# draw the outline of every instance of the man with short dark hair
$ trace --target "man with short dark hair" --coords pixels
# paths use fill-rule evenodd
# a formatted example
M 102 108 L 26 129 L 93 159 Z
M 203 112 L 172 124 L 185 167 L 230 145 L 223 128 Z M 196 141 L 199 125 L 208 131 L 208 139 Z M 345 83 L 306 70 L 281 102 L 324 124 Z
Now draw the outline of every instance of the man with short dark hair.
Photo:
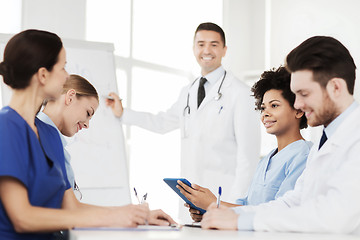
M 234 229 L 243 230 L 336 233 L 360 233 L 360 158 L 360 110 L 359 105 L 354 99 L 353 94 L 356 66 L 348 50 L 338 41 L 331 37 L 316 36 L 305 41 L 287 55 L 286 62 L 287 69 L 291 72 L 291 89 L 296 95 L 294 107 L 304 111 L 310 126 L 324 126 L 323 135 L 319 141 L 315 143 L 309 155 L 306 168 L 296 183 L 294 190 L 288 192 L 282 197 L 274 201 L 256 206 L 246 206 L 232 209 L 226 208 L 216 209 L 213 205 L 205 216 L 201 225 L 205 228 Z
M 213 23 L 201 23 L 195 31 L 193 50 L 196 59 L 201 68 L 201 75 L 183 89 L 178 99 L 168 111 L 155 114 L 139 112 L 128 109 L 123 109 L 118 97 L 114 94 L 110 94 L 116 101 L 107 101 L 116 116 L 121 117 L 122 123 L 134 125 L 159 133 L 166 133 L 179 128 L 181 129 L 181 175 L 193 183 L 208 187 L 214 194 L 219 186 L 223 186 L 223 200 L 233 201 L 245 195 L 259 159 L 260 137 L 258 116 L 254 110 L 249 87 L 223 68 L 222 59 L 226 53 L 225 35 L 221 27 Z

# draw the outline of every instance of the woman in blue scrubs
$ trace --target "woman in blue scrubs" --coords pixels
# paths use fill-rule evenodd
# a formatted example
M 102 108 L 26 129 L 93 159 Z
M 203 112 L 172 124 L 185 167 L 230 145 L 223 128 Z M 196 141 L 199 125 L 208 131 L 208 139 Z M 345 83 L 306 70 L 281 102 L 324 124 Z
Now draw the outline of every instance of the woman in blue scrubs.
M 269 134 L 275 135 L 277 139 L 277 148 L 274 149 L 259 162 L 251 184 L 246 197 L 241 199 L 237 199 L 235 204 L 224 202 L 220 203 L 231 208 L 242 205 L 256 205 L 273 200 L 281 196 L 286 192 L 293 189 L 296 181 L 303 171 L 305 167 L 308 154 L 313 143 L 304 140 L 299 130 L 307 127 L 307 121 L 303 112 L 294 108 L 295 95 L 290 91 L 290 75 L 284 67 L 263 72 L 259 81 L 254 84 L 252 91 L 256 100 L 256 107 L 261 113 L 261 121 Z M 213 202 L 216 202 L 216 196 L 207 189 L 193 183 L 193 190 L 181 182 L 179 182 L 181 192 L 198 207 L 205 209 Z M 202 216 L 198 210 L 190 209 L 191 218 L 196 221 L 201 221 Z M 221 187 L 226 191 L 226 186 Z M 188 193 L 183 190 L 184 188 Z
M 127 226 L 134 227 L 140 224 L 145 224 L 146 220 L 150 223 L 158 223 L 159 218 L 166 219 L 159 224 L 167 224 L 174 221 L 162 211 L 149 211 L 148 205 L 129 205 L 121 207 L 106 208 L 83 204 L 77 200 L 70 186 L 65 169 L 63 149 L 59 135 L 56 129 L 42 122 L 35 117 L 44 99 L 55 99 L 61 96 L 64 84 L 69 76 L 65 69 L 66 59 L 66 52 L 59 37 L 53 33 L 37 30 L 26 30 L 14 36 L 7 44 L 4 53 L 4 60 L 0 64 L 0 74 L 6 84 L 12 88 L 13 92 L 9 105 L 1 109 L 0 115 L 0 239 L 52 239 L 52 232 L 76 227 Z

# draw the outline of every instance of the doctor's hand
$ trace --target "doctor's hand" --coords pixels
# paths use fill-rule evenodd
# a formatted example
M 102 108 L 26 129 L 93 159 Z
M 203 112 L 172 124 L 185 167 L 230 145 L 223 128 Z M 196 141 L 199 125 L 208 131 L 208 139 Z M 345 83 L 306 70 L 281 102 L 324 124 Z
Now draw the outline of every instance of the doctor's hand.
M 105 225 L 111 226 L 122 227 L 135 227 L 138 225 L 142 225 L 146 223 L 146 219 L 149 215 L 150 210 L 149 209 L 147 205 L 135 205 L 131 204 L 129 205 L 118 207 L 113 207 L 109 208 L 110 212 L 107 212 L 107 216 L 104 218 L 109 222 Z
M 188 208 L 189 208 L 190 215 L 194 222 L 200 222 L 202 220 L 203 214 L 200 213 L 200 211 L 190 207 L 191 206 L 185 203 L 184 206 Z
M 207 210 L 207 212 L 203 215 L 203 219 L 201 223 L 202 228 L 207 229 L 231 230 L 237 230 L 237 225 L 238 215 L 230 208 L 223 206 L 219 205 L 221 206 L 218 208 L 216 203 L 212 203 Z
M 113 98 L 114 99 L 106 99 L 106 105 L 111 107 L 112 110 L 114 115 L 117 117 L 121 117 L 123 113 L 123 108 L 121 100 L 117 94 L 113 92 L 109 93 L 109 96 Z
M 158 210 L 151 210 L 147 220 L 150 225 L 168 226 L 172 224 L 177 224 L 169 215 L 162 211 L 163 210 L 158 209 Z
M 207 209 L 210 204 L 217 201 L 216 197 L 209 189 L 201 187 L 193 183 L 191 188 L 179 180 L 177 181 L 178 185 L 176 186 L 184 196 L 196 206 L 201 208 L 203 209 Z

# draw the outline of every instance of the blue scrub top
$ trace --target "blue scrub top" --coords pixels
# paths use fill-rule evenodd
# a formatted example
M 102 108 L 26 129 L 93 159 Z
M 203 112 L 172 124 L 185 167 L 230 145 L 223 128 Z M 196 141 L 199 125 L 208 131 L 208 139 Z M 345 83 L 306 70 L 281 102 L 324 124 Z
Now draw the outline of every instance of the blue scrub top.
M 71 163 L 71 156 L 67 151 L 65 148 L 67 144 L 67 142 L 66 140 L 60 131 L 52 120 L 43 112 L 39 112 L 37 115 L 37 118 L 41 120 L 43 122 L 52 126 L 57 130 L 61 140 L 63 146 L 65 159 L 65 166 L 67 174 L 68 179 L 71 186 L 74 190 L 75 180 L 74 172 L 73 170 L 70 161 Z
M 271 151 L 268 155 L 261 160 L 258 165 L 251 184 L 246 198 L 238 199 L 236 200 L 236 204 L 243 205 L 258 205 L 275 199 L 283 195 L 288 191 L 293 189 L 298 178 L 302 173 L 306 165 L 307 158 L 310 150 L 313 144 L 314 143 L 302 140 L 298 140 L 288 145 L 278 153 L 276 148 Z
M 9 107 L 4 107 L 0 112 L 0 176 L 10 176 L 20 181 L 27 188 L 29 201 L 32 206 L 37 206 L 49 208 L 61 208 L 64 192 L 71 187 L 67 179 L 64 161 L 64 155 L 61 141 L 57 130 L 51 126 L 44 123 L 36 118 L 35 123 L 39 136 L 39 140 L 31 128 L 27 123 L 16 111 Z M 1 239 L 51 239 L 52 234 L 20 234 L 16 233 L 1 201 L 0 202 L 0 233 Z

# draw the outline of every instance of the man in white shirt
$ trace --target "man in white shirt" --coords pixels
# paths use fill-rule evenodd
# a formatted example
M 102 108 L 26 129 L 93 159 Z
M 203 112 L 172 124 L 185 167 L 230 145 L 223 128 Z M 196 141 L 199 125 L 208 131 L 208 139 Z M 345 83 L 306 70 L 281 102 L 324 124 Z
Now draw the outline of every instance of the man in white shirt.
M 309 126 L 324 126 L 323 135 L 319 142 L 315 143 L 309 155 L 306 168 L 296 183 L 294 190 L 288 192 L 282 197 L 274 201 L 256 206 L 245 206 L 232 209 L 223 207 L 218 209 L 214 206 L 210 206 L 202 221 L 202 228 L 208 228 L 268 231 L 311 232 L 326 233 L 360 233 L 360 158 L 360 109 L 353 97 L 356 66 L 348 50 L 336 39 L 329 37 L 318 36 L 308 39 L 288 54 L 286 61 L 286 67 L 291 73 L 291 89 L 296 94 L 295 107 L 305 112 Z
M 181 128 L 181 175 L 191 182 L 208 187 L 215 193 L 218 187 L 223 186 L 224 200 L 233 201 L 240 197 L 244 197 L 248 188 L 259 158 L 260 139 L 259 120 L 254 108 L 250 88 L 244 83 L 223 68 L 221 62 L 226 53 L 225 34 L 219 26 L 213 23 L 201 23 L 195 31 L 193 51 L 196 59 L 201 68 L 201 76 L 187 86 L 183 88 L 178 99 L 168 111 L 155 114 L 140 112 L 122 108 L 121 102 L 116 94 L 109 94 L 114 100 L 107 100 L 107 104 L 111 106 L 115 115 L 121 117 L 122 123 L 138 126 L 159 133 L 165 133 Z

